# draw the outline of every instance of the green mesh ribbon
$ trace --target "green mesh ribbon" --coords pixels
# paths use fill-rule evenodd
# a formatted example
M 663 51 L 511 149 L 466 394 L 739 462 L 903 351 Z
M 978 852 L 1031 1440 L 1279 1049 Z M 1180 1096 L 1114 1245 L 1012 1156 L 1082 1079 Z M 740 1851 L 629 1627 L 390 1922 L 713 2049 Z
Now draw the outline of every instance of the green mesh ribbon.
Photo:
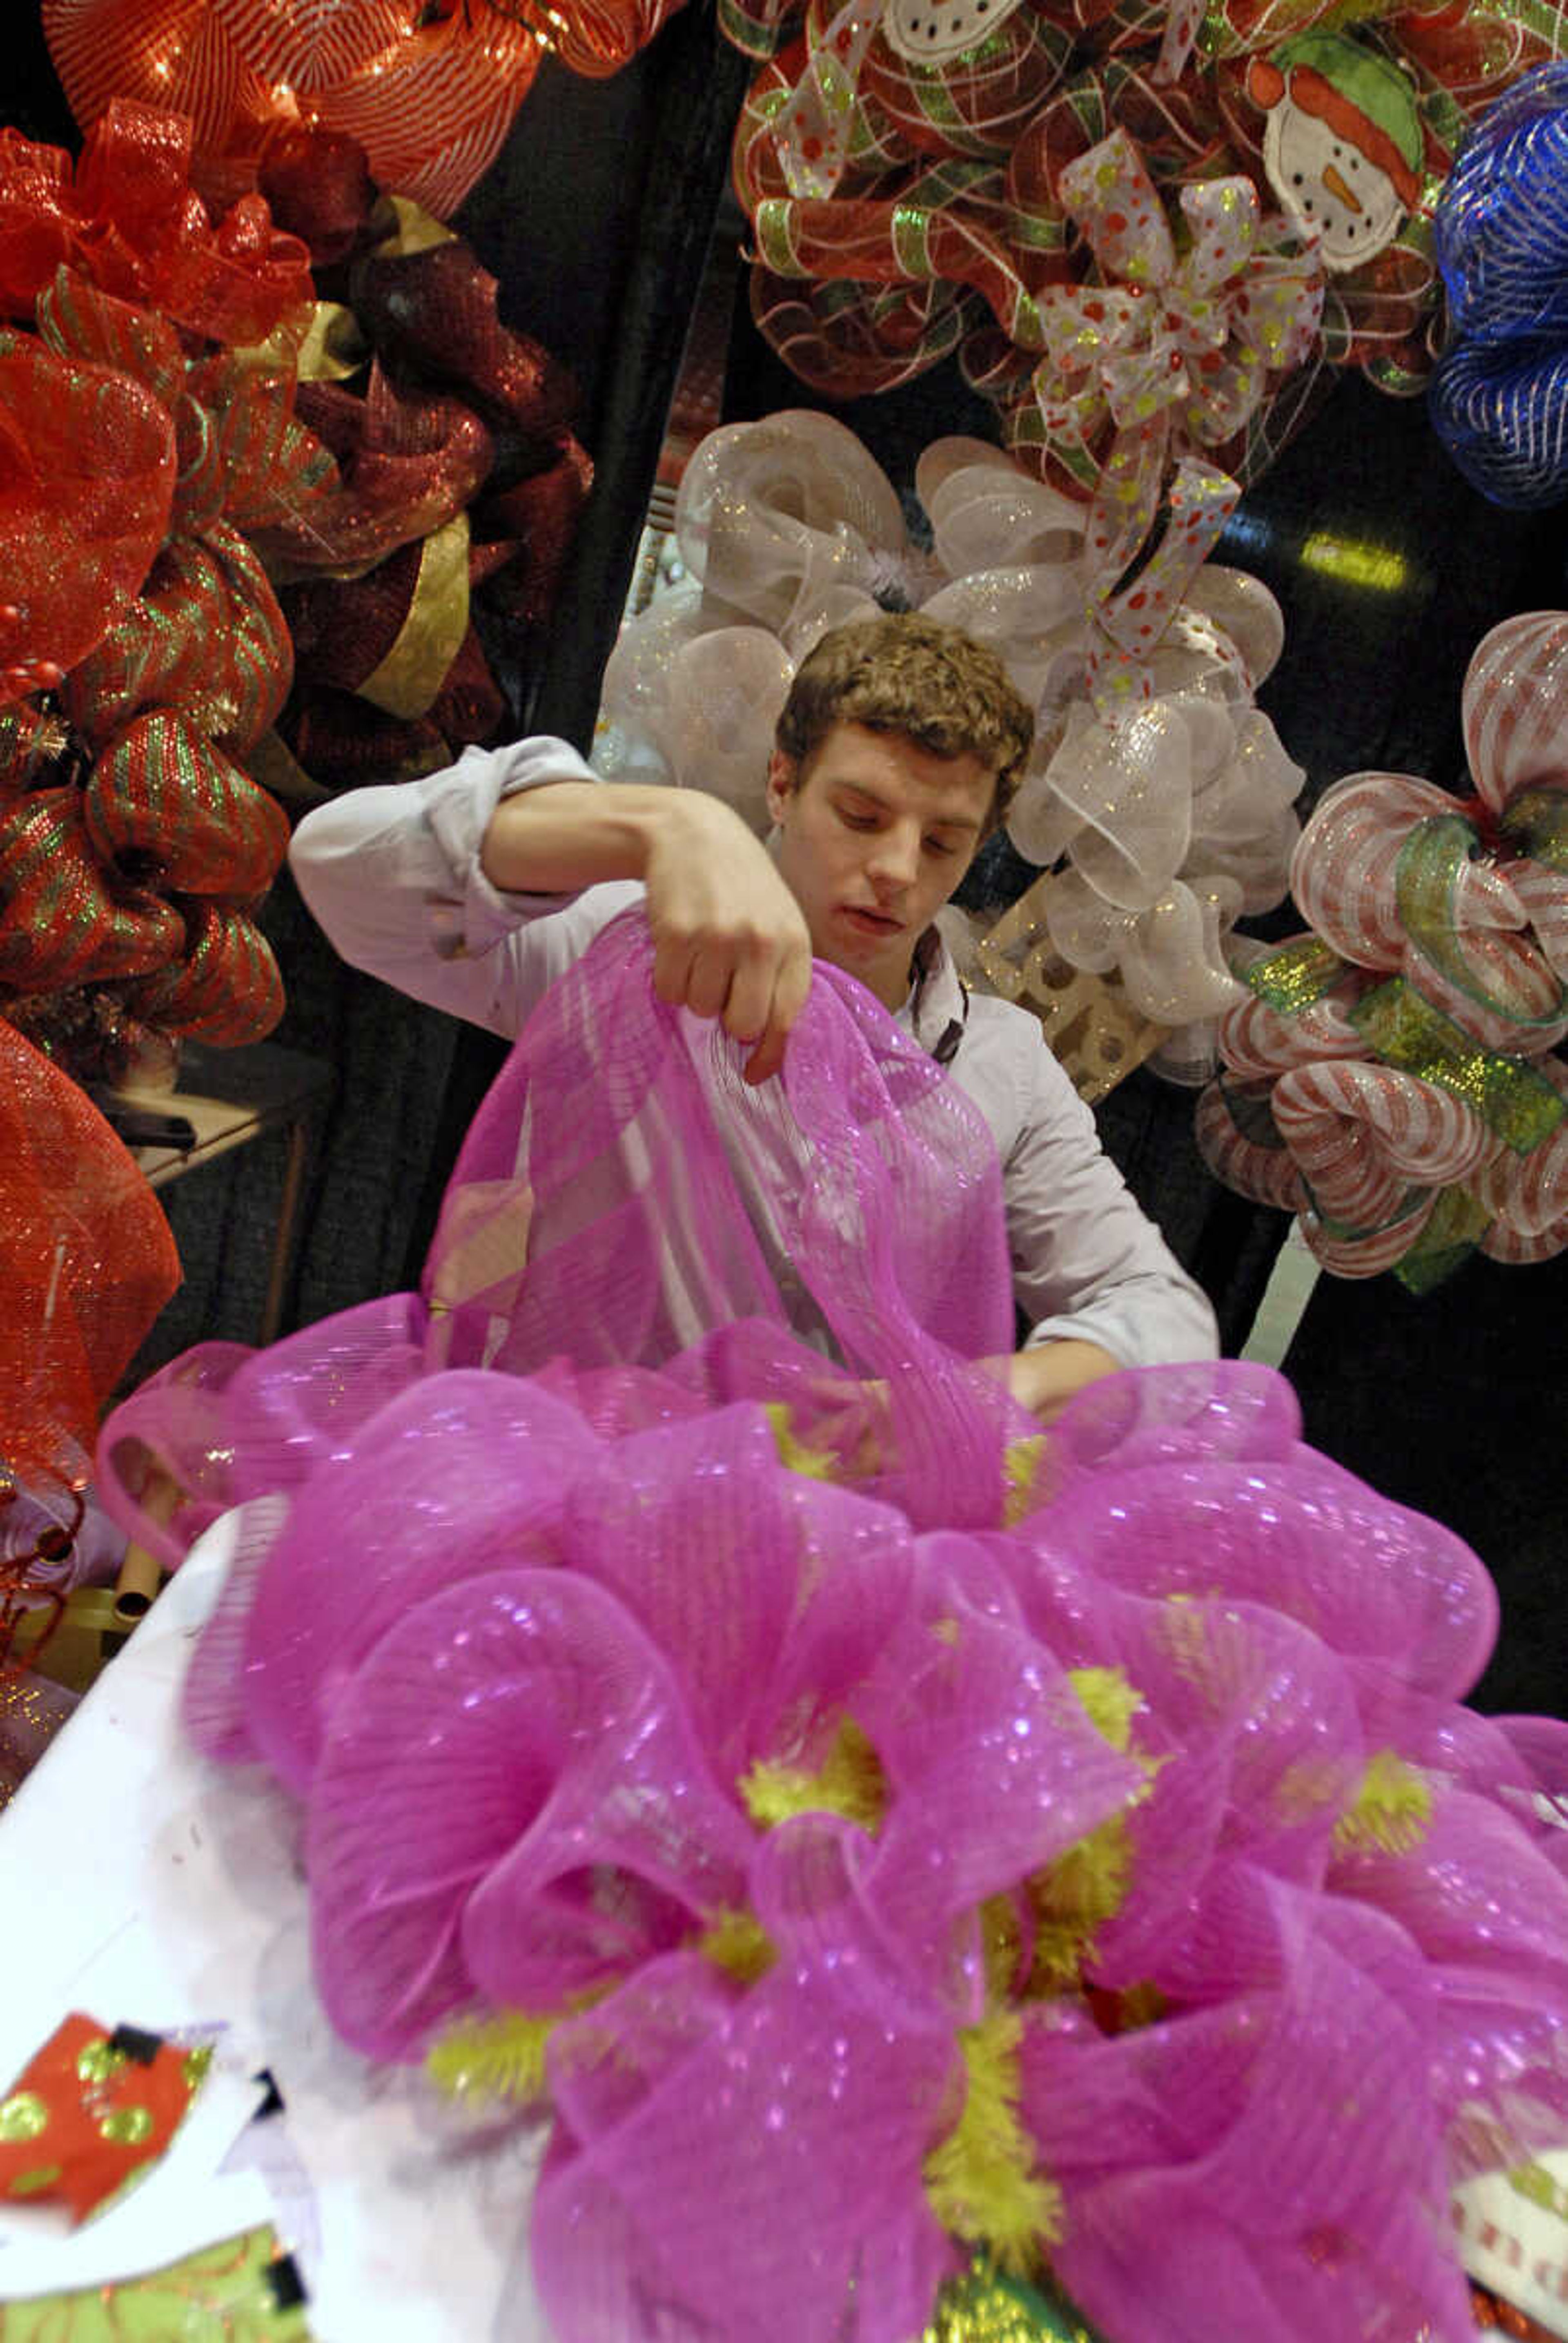
M 1550 1136 L 1568 1112 L 1568 1103 L 1534 1065 L 1478 1045 L 1457 1024 L 1414 992 L 1402 978 L 1395 978 L 1369 992 L 1351 1012 L 1351 1021 L 1382 1062 L 1440 1086 L 1463 1100 L 1515 1153 L 1524 1154 Z
M 1568 791 L 1552 787 L 1543 787 L 1521 792 L 1509 805 L 1498 826 L 1502 836 L 1514 852 L 1535 860 L 1554 873 L 1568 873 Z
M 1472 823 L 1459 816 L 1441 816 L 1417 823 L 1399 851 L 1395 877 L 1395 898 L 1399 921 L 1422 954 L 1450 983 L 1480 1004 L 1529 1029 L 1555 1023 L 1562 1014 L 1562 994 L 1545 1016 L 1537 1015 L 1523 996 L 1513 996 L 1504 969 L 1478 970 L 1467 953 L 1454 908 L 1455 890 L 1478 843 Z

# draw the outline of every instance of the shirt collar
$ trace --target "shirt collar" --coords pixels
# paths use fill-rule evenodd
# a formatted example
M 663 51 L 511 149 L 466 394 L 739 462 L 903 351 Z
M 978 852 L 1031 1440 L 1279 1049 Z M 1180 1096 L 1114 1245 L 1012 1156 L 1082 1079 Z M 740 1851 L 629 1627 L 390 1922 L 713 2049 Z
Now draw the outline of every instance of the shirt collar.
M 965 1017 L 964 990 L 951 954 L 938 928 L 933 923 L 921 935 L 913 956 L 913 982 L 899 1017 L 924 1050 L 934 1051 L 953 1022 L 962 1023 Z

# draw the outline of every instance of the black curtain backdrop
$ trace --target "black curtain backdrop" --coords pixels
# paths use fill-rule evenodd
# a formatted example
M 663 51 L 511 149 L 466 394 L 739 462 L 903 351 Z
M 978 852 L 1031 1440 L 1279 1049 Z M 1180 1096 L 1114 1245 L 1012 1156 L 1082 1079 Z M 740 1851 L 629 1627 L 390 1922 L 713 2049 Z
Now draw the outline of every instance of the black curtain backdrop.
M 525 719 L 586 747 L 632 562 L 686 328 L 725 186 L 729 131 L 749 75 L 745 62 L 716 42 L 709 6 L 689 6 L 623 75 L 591 85 L 548 66 L 524 106 L 510 145 L 457 220 L 502 283 L 502 316 L 537 334 L 577 368 L 598 478 L 552 628 L 533 657 Z M 1392 402 L 1349 378 L 1241 505 L 1219 553 L 1268 582 L 1286 613 L 1285 654 L 1259 698 L 1309 777 L 1303 811 L 1332 779 L 1364 768 L 1405 771 L 1464 789 L 1459 691 L 1474 644 L 1503 615 L 1568 601 L 1563 515 L 1503 515 L 1464 487 L 1431 433 L 1422 402 Z M 1568 1713 L 1563 1588 L 1568 1559 L 1558 1491 L 1568 1260 L 1513 1271 L 1476 1259 L 1438 1292 L 1415 1302 L 1392 1281 L 1320 1281 L 1287 1362 L 1312 1441 L 1399 1499 L 1443 1519 L 1477 1546 L 1501 1584 L 1504 1626 L 1477 1704 Z M 327 1058 L 337 1070 L 338 1094 L 315 1173 L 294 1301 L 300 1323 L 415 1278 L 451 1156 L 500 1055 L 493 1043 L 339 968 L 284 882 L 268 913 L 292 995 L 282 1039 Z M 1139 1071 L 1102 1103 L 1101 1133 L 1137 1193 L 1215 1300 L 1228 1350 L 1243 1342 L 1286 1224 L 1215 1188 L 1191 1140 L 1191 1097 Z M 206 1334 L 250 1335 L 257 1312 L 279 1162 L 265 1143 L 170 1193 L 187 1285 L 156 1332 L 158 1356 Z M 905 490 L 928 441 L 953 430 L 991 436 L 988 414 L 949 365 L 886 398 L 834 407 Z M 818 404 L 759 339 L 738 283 L 726 419 Z M 19 25 L 0 106 L 27 135 L 75 143 L 30 9 Z M 1297 924 L 1287 907 L 1258 931 L 1282 935 Z

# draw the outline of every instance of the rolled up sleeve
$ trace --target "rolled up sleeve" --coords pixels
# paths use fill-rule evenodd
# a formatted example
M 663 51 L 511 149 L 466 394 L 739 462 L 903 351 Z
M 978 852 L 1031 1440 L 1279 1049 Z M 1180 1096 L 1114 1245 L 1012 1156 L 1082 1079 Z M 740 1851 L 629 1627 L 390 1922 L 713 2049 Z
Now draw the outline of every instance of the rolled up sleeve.
M 565 741 L 541 736 L 496 750 L 468 749 L 457 764 L 424 779 L 355 790 L 312 812 L 297 828 L 290 850 L 290 867 L 307 906 L 344 960 L 413 996 L 508 1037 L 517 1034 L 539 999 L 610 917 L 641 896 L 633 881 L 600 886 L 577 895 L 512 893 L 495 889 L 479 867 L 483 839 L 498 804 L 525 789 L 563 781 L 598 779 Z

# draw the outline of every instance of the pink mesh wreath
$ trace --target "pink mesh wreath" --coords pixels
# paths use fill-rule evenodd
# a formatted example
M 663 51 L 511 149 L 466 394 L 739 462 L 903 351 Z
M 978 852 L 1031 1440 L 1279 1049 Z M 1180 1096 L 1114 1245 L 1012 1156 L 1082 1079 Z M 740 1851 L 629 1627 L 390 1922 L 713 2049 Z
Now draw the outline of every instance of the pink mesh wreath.
M 1230 1363 L 1129 1373 L 1083 1393 L 1048 1438 L 1012 1413 L 977 1361 L 1005 1342 L 1007 1286 L 994 1152 L 970 1111 L 866 994 L 819 970 L 781 1082 L 746 1091 L 736 1047 L 652 999 L 648 938 L 635 917 L 612 926 L 536 1015 L 479 1119 L 450 1192 L 424 1288 L 256 1353 L 197 1353 L 111 1417 L 101 1450 L 106 1494 L 144 1533 L 121 1476 L 127 1451 L 151 1446 L 195 1494 L 167 1551 L 211 1503 L 266 1493 L 191 1676 L 186 1718 L 213 1755 L 267 1759 L 301 1799 L 318 1983 L 331 2018 L 361 2050 L 494 2081 L 554 2116 L 529 2232 L 537 2284 L 561 2343 L 754 2334 L 776 2343 L 906 2343 L 971 2251 L 1058 2276 L 1105 2333 L 1169 2343 L 1218 2329 L 1286 2343 L 1402 2329 L 1462 2343 L 1469 2308 L 1442 2214 L 1479 2157 L 1527 2155 L 1568 2124 L 1567 1728 L 1462 1710 L 1496 1627 L 1493 1589 L 1473 1554 L 1303 1445 L 1289 1389 L 1267 1370 Z M 848 1376 L 876 1378 L 847 1433 Z

